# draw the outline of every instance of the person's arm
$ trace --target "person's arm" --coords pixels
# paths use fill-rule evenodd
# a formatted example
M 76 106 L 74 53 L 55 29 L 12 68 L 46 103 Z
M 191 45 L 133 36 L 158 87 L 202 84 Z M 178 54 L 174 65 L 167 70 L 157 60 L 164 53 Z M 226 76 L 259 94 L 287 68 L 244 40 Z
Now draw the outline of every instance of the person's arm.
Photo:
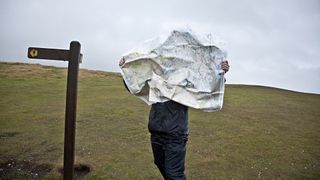
M 228 72 L 230 67 L 227 60 L 225 61 L 223 61 L 221 65 L 221 69 L 224 70 L 225 74 L 226 73 Z
M 223 69 L 226 74 L 228 72 L 230 67 L 227 60 L 225 61 L 223 61 L 221 65 L 222 71 Z M 224 78 L 224 82 L 226 82 L 226 78 Z

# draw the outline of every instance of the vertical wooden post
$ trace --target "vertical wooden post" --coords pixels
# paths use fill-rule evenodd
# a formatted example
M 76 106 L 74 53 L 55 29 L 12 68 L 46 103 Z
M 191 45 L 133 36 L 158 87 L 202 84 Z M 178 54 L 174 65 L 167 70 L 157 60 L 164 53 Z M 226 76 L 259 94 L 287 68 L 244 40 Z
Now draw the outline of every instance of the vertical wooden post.
M 59 49 L 54 49 L 31 47 L 28 48 L 28 57 L 34 59 L 40 59 L 59 60 L 68 61 L 68 68 L 67 87 L 66 100 L 65 123 L 65 130 L 64 153 L 64 159 L 63 180 L 72 180 L 74 172 L 75 140 L 76 121 L 77 99 L 77 90 L 78 76 L 79 64 L 82 58 L 82 54 L 80 52 L 81 47 L 80 43 L 76 41 L 71 41 L 69 50 Z
M 77 98 L 77 90 L 78 74 L 80 55 L 80 50 L 81 46 L 79 42 L 73 40 L 70 44 L 69 58 L 68 65 L 67 89 L 66 100 L 65 125 L 65 130 L 64 153 L 64 161 L 63 180 L 72 180 L 74 172 L 75 140 L 76 120 Z

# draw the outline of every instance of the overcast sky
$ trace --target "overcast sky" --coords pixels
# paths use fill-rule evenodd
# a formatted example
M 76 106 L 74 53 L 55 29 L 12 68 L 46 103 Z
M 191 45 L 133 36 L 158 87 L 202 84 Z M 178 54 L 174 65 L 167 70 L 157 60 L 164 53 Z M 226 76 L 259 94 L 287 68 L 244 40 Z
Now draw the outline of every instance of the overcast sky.
M 121 55 L 145 40 L 169 32 L 174 29 L 189 26 L 195 33 L 211 33 L 225 41 L 231 68 L 227 76 L 227 84 L 253 84 L 270 86 L 305 92 L 320 93 L 320 0 L 223 0 L 219 1 L 209 0 L 162 0 L 102 1 L 92 0 L 88 1 L 46 0 L 0 0 L 0 61 L 12 61 L 40 63 L 67 67 L 67 62 L 31 60 L 27 58 L 27 47 L 32 46 L 68 49 L 70 41 L 77 40 L 82 44 L 83 62 L 80 68 L 94 69 L 108 71 L 119 72 L 118 61 Z

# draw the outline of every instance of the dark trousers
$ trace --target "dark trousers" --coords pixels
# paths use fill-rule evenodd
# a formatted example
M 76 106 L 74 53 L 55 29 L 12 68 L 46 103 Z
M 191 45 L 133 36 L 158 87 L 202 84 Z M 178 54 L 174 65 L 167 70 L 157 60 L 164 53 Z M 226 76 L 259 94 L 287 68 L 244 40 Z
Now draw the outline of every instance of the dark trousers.
M 154 158 L 154 162 L 157 166 L 165 180 L 186 180 L 186 177 L 184 173 L 185 167 L 185 162 L 186 148 L 187 138 L 186 136 L 182 137 L 178 137 L 172 138 L 164 136 L 152 134 L 151 137 L 151 142 L 153 153 Z

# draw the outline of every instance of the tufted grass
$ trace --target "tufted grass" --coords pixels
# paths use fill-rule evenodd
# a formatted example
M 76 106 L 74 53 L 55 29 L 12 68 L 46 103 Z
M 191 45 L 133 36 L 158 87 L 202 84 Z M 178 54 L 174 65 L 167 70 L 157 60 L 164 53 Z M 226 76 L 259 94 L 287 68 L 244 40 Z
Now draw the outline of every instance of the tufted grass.
M 189 179 L 320 179 L 320 95 L 301 93 L 266 87 L 238 85 L 227 85 L 226 89 L 224 106 L 221 112 L 207 113 L 193 109 L 189 110 L 190 133 L 187 148 L 186 173 Z M 149 107 L 145 103 L 126 92 L 119 74 L 81 69 L 79 78 L 76 144 L 76 164 L 88 164 L 92 171 L 83 179 L 162 179 L 153 162 L 147 127 L 147 123 Z M 32 64 L 8 63 L 1 62 L 0 70 L 0 164 L 12 159 L 19 161 L 28 161 L 40 164 L 50 164 L 53 168 L 51 172 L 41 177 L 41 179 L 61 179 L 57 169 L 61 168 L 63 159 L 63 142 L 66 78 L 66 69 Z M 13 171 L 9 176 L 24 179 L 21 173 Z

